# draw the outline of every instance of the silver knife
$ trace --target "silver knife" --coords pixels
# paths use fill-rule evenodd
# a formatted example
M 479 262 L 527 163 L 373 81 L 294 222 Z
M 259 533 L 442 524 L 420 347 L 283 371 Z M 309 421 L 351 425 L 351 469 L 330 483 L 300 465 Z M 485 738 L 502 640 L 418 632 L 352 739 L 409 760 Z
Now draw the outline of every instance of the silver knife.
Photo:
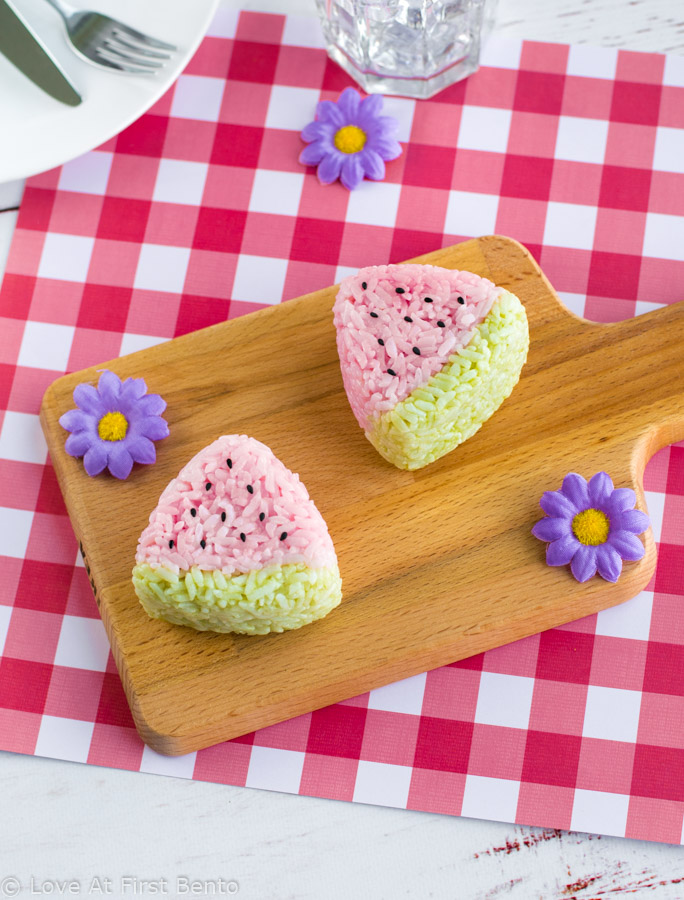
M 82 102 L 82 98 L 70 81 L 55 58 L 20 14 L 7 0 L 0 0 L 0 52 L 24 74 L 40 88 L 54 98 L 71 106 L 77 106 Z

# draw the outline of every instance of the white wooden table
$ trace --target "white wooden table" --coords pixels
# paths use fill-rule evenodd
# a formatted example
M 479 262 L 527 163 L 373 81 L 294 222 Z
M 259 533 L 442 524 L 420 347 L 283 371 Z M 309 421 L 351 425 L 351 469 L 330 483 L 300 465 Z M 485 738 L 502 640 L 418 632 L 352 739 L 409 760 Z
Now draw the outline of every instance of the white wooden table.
M 132 897 L 233 896 L 271 900 L 336 900 L 340 898 L 413 898 L 557 900 L 623 896 L 679 900 L 684 896 L 684 854 L 683 848 L 307 798 L 1 753 L 0 770 L 0 896 L 93 896 Z M 500 0 L 497 30 L 500 34 L 554 41 L 587 43 L 684 54 L 684 6 L 681 0 Z M 4 269 L 23 184 L 0 185 L 0 275 Z M 313 0 L 222 0 L 228 6 L 313 14 Z M 196 893 L 186 879 L 202 880 Z

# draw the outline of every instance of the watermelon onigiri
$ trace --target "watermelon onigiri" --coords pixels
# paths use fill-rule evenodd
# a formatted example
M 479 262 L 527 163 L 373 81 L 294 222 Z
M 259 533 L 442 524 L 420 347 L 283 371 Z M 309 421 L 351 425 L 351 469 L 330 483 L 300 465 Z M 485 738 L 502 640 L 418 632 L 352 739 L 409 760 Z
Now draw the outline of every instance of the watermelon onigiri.
M 296 629 L 328 614 L 341 601 L 341 581 L 334 547 L 325 522 L 300 480 L 263 443 L 244 435 L 222 436 L 193 457 L 164 491 L 139 541 L 132 581 L 139 599 L 149 616 L 200 630 L 258 634 Z
M 436 460 L 473 435 L 511 393 L 527 357 L 529 336 L 526 312 L 517 296 L 472 273 L 427 265 L 407 264 L 368 267 L 342 281 L 334 306 L 334 317 L 343 381 L 354 415 L 371 443 L 383 457 L 401 469 L 416 470 Z

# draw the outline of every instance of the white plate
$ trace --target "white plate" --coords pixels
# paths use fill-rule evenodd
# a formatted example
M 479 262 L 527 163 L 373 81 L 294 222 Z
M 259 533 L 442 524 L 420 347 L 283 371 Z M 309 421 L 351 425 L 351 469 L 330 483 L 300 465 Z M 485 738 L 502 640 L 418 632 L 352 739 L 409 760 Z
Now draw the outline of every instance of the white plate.
M 187 64 L 208 28 L 219 0 L 93 0 L 80 0 L 77 6 L 110 14 L 139 30 L 175 45 L 179 48 L 170 61 L 159 74 L 152 76 L 129 75 L 102 69 L 81 59 L 70 48 L 61 19 L 45 0 L 15 0 L 17 7 L 38 34 L 51 49 L 84 101 L 77 107 L 69 107 L 49 97 L 31 82 L 0 54 L 0 183 L 26 177 L 53 168 L 94 148 L 121 131 L 144 113 L 171 85 Z

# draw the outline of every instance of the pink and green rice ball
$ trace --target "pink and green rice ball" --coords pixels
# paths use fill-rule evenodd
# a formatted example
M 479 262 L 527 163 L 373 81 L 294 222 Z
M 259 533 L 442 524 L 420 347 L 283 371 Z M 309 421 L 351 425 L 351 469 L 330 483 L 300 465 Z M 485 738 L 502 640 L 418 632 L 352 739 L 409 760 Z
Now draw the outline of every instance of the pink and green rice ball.
M 342 282 L 333 308 L 343 380 L 352 410 L 367 438 L 383 457 L 401 469 L 414 470 L 433 462 L 472 436 L 512 392 L 525 362 L 530 341 L 525 308 L 515 295 L 472 273 L 416 264 L 367 267 Z
M 341 582 L 335 550 L 325 522 L 302 483 L 265 445 L 248 436 L 230 435 L 219 438 L 192 458 L 164 491 L 139 541 L 132 581 L 141 604 L 151 617 L 201 630 L 257 635 L 300 628 L 330 613 L 341 601 Z

